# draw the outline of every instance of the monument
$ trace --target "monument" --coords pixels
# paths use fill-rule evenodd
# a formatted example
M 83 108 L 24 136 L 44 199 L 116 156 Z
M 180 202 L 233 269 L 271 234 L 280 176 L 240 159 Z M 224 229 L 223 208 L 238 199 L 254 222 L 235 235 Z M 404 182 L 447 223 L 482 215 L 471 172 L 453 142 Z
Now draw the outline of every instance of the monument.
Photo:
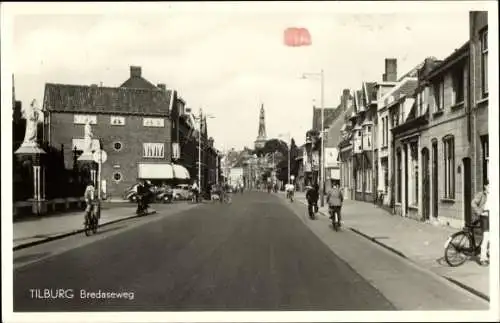
M 42 149 L 40 147 L 37 141 L 38 129 L 38 125 L 40 122 L 40 117 L 43 113 L 41 109 L 39 108 L 35 99 L 34 99 L 28 107 L 23 112 L 22 116 L 26 121 L 26 126 L 24 140 L 20 147 L 13 153 L 22 159 L 29 160 L 33 168 L 33 198 L 29 200 L 32 202 L 32 213 L 40 215 L 46 213 L 47 209 L 45 198 L 45 170 L 40 156 L 47 153 Z
M 259 124 L 258 135 L 256 140 L 254 144 L 255 149 L 261 149 L 264 147 L 267 140 L 266 130 L 265 123 L 264 107 L 262 103 L 259 118 Z

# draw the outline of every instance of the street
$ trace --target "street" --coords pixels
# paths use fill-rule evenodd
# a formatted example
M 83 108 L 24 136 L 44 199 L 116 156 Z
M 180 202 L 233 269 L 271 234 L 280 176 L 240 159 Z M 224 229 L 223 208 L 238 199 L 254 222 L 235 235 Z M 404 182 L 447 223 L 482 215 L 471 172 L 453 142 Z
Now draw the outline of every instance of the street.
M 248 192 L 242 195 L 235 195 L 230 205 L 208 203 L 163 217 L 160 208 L 158 214 L 110 225 L 103 229 L 95 236 L 87 238 L 82 234 L 14 252 L 14 311 L 172 311 L 217 310 L 387 310 L 401 309 L 426 310 L 459 309 L 486 309 L 487 303 L 442 280 L 436 278 L 374 244 L 348 231 L 335 233 L 320 219 L 308 224 L 304 217 L 305 207 L 295 203 L 290 203 L 278 196 L 261 192 Z M 99 293 L 124 293 L 121 298 L 98 299 Z M 55 299 L 43 299 L 44 293 L 51 293 Z M 58 293 L 61 288 L 67 292 Z

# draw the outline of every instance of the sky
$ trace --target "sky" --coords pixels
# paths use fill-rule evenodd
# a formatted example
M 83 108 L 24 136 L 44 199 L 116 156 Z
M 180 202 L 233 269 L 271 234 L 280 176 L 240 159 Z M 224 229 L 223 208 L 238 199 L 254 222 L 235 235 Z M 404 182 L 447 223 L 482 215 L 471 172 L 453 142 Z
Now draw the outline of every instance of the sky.
M 320 78 L 301 79 L 302 73 L 319 73 L 322 68 L 325 74 L 325 107 L 337 107 L 343 89 L 359 89 L 363 81 L 381 81 L 386 58 L 397 58 L 399 77 L 431 55 L 443 59 L 468 40 L 468 11 L 439 9 L 415 13 L 377 10 L 373 12 L 335 10 L 333 3 L 325 3 L 322 8 L 311 6 L 312 10 L 286 10 L 286 2 L 282 7 L 261 5 L 261 10 L 252 10 L 253 3 L 238 3 L 238 10 L 231 4 L 196 5 L 177 10 L 164 2 L 162 10 L 146 11 L 124 11 L 94 10 L 87 15 L 73 9 L 58 13 L 55 9 L 16 15 L 13 20 L 13 48 L 16 99 L 27 105 L 34 99 L 42 103 L 45 82 L 73 84 L 98 84 L 102 82 L 103 86 L 118 86 L 129 77 L 129 66 L 142 66 L 143 77 L 155 84 L 160 83 L 177 90 L 192 110 L 201 109 L 214 117 L 208 120 L 208 131 L 219 149 L 252 147 L 257 136 L 260 105 L 264 104 L 268 138 L 276 138 L 279 134 L 290 133 L 299 146 L 305 139 L 305 132 L 312 127 L 312 106 L 320 104 Z M 286 47 L 283 38 L 284 30 L 290 27 L 308 28 L 312 38 L 312 45 L 307 47 Z

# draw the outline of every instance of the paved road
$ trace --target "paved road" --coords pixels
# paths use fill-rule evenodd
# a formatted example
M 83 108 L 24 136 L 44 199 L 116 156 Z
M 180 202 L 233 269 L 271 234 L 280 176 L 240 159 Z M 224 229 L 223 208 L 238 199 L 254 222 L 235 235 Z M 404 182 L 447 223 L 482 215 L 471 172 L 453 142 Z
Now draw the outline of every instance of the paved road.
M 86 238 L 81 235 L 31 248 L 14 253 L 14 311 L 179 311 L 202 310 L 363 310 L 479 308 L 485 304 L 472 298 L 450 285 L 417 269 L 396 256 L 349 232 L 334 233 L 318 221 L 309 225 L 302 217 L 304 210 L 296 204 L 290 205 L 277 196 L 259 192 L 249 192 L 234 197 L 232 205 L 206 204 L 175 214 L 163 215 L 160 208 L 159 214 L 110 226 L 94 237 Z M 54 294 L 58 288 L 72 290 L 75 298 L 39 299 L 32 297 L 32 289 L 50 289 Z M 133 292 L 133 299 L 81 299 L 81 292 Z M 333 246 L 331 239 L 339 239 Z M 349 259 L 349 265 L 342 259 Z

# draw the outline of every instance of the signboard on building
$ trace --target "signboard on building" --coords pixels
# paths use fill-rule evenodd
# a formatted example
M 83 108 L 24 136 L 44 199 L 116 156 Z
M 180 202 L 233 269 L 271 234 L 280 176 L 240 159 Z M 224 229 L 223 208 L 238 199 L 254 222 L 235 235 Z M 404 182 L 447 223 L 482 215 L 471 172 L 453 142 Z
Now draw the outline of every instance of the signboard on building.
M 330 170 L 330 179 L 340 180 L 340 168 L 333 168 L 331 169 Z
M 337 167 L 338 165 L 338 152 L 337 148 L 333 147 L 334 148 L 325 148 L 325 167 L 328 168 Z

